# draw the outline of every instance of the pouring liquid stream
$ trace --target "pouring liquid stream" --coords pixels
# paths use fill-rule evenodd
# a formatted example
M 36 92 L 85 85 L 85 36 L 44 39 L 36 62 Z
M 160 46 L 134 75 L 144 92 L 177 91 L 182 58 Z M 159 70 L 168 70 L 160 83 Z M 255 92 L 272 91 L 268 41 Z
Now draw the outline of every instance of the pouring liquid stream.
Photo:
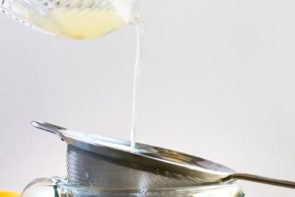
M 131 122 L 130 141 L 131 151 L 134 152 L 136 151 L 136 108 L 138 97 L 139 86 L 141 71 L 142 71 L 143 61 L 142 62 L 143 56 L 143 37 L 144 31 L 142 22 L 141 22 L 139 18 L 138 22 L 139 21 L 135 26 L 136 36 L 136 53 L 134 69 L 133 78 L 133 82 L 132 101 L 132 111 Z

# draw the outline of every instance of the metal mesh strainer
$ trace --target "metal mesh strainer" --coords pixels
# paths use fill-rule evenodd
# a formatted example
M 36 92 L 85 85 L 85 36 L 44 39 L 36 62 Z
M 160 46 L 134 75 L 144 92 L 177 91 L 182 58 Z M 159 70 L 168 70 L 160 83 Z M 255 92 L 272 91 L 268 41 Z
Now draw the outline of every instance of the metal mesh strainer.
M 166 188 L 192 186 L 230 181 L 239 179 L 292 188 L 295 188 L 295 182 L 273 179 L 249 174 L 237 173 L 231 169 L 216 163 L 200 158 L 182 153 L 162 148 L 136 143 L 136 152 L 131 152 L 130 143 L 119 139 L 102 137 L 68 130 L 62 127 L 42 122 L 32 122 L 32 125 L 37 128 L 48 131 L 57 135 L 68 144 L 67 153 L 67 163 L 68 179 L 71 183 L 84 186 L 94 186 L 110 188 L 117 188 L 147 190 L 151 188 Z
M 107 160 L 106 158 L 102 157 L 97 154 L 87 151 L 83 150 L 72 145 L 68 145 L 67 152 L 67 162 L 68 180 L 72 183 L 80 185 L 91 186 L 96 186 L 108 188 L 112 187 L 117 189 L 122 188 L 130 188 L 130 189 L 134 188 L 144 190 L 151 188 L 159 188 L 176 187 L 191 186 L 202 183 L 199 180 L 177 174 L 173 174 L 167 171 L 164 176 L 160 174 L 155 171 L 151 172 L 147 170 L 133 168 L 115 163 Z

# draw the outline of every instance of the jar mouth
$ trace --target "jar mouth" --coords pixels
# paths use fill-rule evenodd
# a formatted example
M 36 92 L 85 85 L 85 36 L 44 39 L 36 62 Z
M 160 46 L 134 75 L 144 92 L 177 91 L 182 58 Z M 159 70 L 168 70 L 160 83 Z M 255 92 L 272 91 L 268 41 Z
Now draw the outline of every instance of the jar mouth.
M 27 185 L 22 193 L 21 197 L 37 197 L 41 196 L 46 197 L 62 197 L 60 196 L 75 197 L 79 196 L 82 197 L 105 197 L 103 196 L 122 197 L 139 196 L 146 197 L 165 196 L 186 197 L 190 196 L 199 197 L 207 196 L 214 197 L 242 197 L 245 195 L 241 187 L 234 181 L 211 184 L 190 186 L 177 187 L 149 188 L 142 189 L 124 188 L 111 188 L 92 186 L 86 186 L 76 185 L 69 182 L 65 179 L 57 177 L 52 178 L 42 178 L 36 179 Z

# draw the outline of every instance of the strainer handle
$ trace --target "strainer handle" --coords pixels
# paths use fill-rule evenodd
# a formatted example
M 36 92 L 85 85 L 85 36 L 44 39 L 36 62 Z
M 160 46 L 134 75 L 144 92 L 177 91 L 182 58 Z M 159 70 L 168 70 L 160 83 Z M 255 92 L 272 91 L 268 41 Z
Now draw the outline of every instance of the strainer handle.
M 286 180 L 275 179 L 261 176 L 257 175 L 250 174 L 244 173 L 236 173 L 231 175 L 228 177 L 224 179 L 226 180 L 230 180 L 235 179 L 248 181 L 261 183 L 264 184 L 272 185 L 276 186 L 289 188 L 294 189 L 295 189 L 295 182 L 290 181 Z
M 43 130 L 47 131 L 54 134 L 59 134 L 60 132 L 60 130 L 65 130 L 67 129 L 59 126 L 44 122 L 36 121 L 32 121 L 31 124 L 33 127 Z

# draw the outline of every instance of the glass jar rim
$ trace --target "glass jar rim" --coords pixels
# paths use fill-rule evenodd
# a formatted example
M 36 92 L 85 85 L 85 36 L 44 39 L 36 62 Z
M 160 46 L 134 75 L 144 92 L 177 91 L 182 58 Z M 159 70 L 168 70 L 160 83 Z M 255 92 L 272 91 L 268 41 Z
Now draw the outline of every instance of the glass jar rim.
M 212 184 L 201 185 L 180 187 L 162 188 L 149 188 L 143 189 L 121 188 L 110 188 L 91 186 L 83 186 L 71 183 L 70 183 L 65 179 L 57 177 L 51 178 L 42 178 L 36 179 L 27 185 L 22 193 L 21 197 L 37 197 L 41 196 L 48 197 L 71 196 L 83 196 L 87 197 L 92 196 L 114 196 L 118 197 L 141 196 L 147 197 L 164 196 L 173 196 L 177 197 L 192 196 L 206 196 L 219 197 L 221 196 L 226 197 L 242 197 L 245 195 L 242 189 L 235 181 L 223 182 Z

